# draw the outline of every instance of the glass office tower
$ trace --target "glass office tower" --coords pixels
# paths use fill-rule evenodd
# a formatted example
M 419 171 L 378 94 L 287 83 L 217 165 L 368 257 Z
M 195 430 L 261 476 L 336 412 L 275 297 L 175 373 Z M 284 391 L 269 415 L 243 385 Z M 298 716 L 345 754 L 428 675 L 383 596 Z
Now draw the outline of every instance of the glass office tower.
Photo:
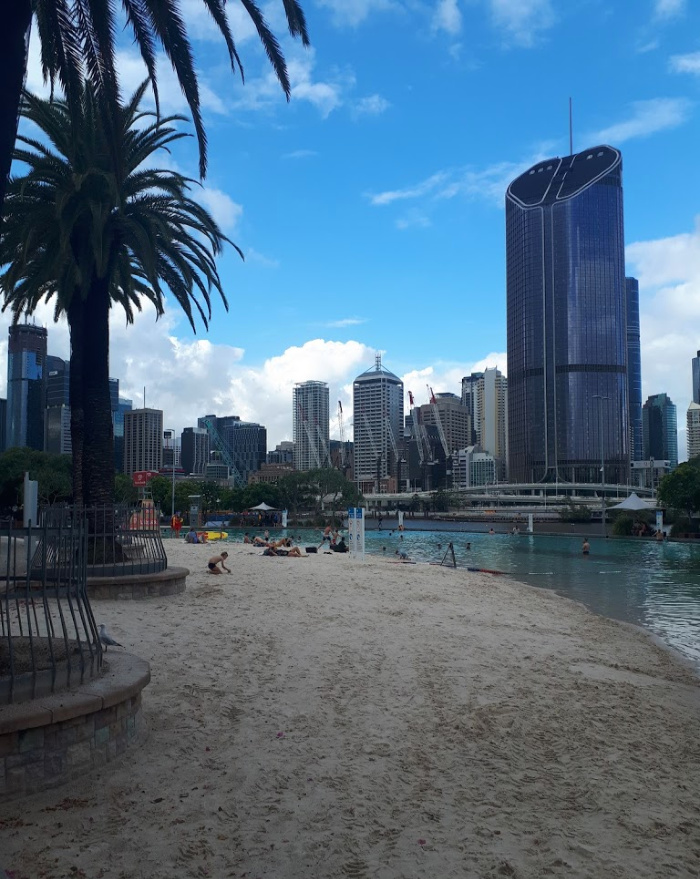
M 639 307 L 639 287 L 638 280 L 632 277 L 625 277 L 626 291 L 627 351 L 629 416 L 630 434 L 630 460 L 641 460 L 644 454 L 643 445 L 642 410 L 642 386 Z
M 622 178 L 622 154 L 610 146 L 599 146 L 571 156 L 542 161 L 511 182 L 506 195 L 506 213 L 509 476 L 512 482 L 570 481 L 575 482 L 627 482 L 629 466 L 629 426 Z M 601 475 L 601 456 L 605 462 L 605 473 Z
M 26 323 L 10 326 L 8 340 L 6 441 L 7 447 L 27 447 L 44 451 L 44 424 L 46 389 L 47 329 Z

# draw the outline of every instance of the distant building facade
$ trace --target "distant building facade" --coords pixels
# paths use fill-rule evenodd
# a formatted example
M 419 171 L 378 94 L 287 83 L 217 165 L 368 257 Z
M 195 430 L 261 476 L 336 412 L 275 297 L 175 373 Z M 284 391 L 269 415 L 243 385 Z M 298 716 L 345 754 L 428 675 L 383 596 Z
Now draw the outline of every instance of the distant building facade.
M 51 355 L 47 355 L 46 362 L 47 378 L 46 383 L 45 418 L 45 451 L 54 454 L 63 454 L 70 455 L 72 451 L 71 430 L 71 415 L 69 389 L 70 385 L 70 362 Z
M 294 465 L 294 441 L 282 441 L 272 450 L 267 453 L 267 464 Z
M 404 408 L 404 390 L 402 381 L 382 365 L 381 357 L 377 355 L 374 366 L 357 377 L 353 384 L 353 429 L 355 482 L 363 493 L 378 491 L 396 491 L 401 482 L 398 450 L 398 443 L 403 434 Z
M 470 444 L 471 432 L 471 418 L 469 409 L 464 405 L 461 398 L 452 393 L 443 392 L 435 394 L 434 403 L 425 404 L 420 406 L 420 416 L 424 425 L 435 425 L 444 435 L 447 448 L 446 457 L 450 457 L 455 451 Z
M 694 458 L 700 456 L 700 403 L 690 402 L 687 412 L 687 453 L 688 459 Z
M 295 385 L 293 391 L 293 422 L 294 464 L 297 470 L 304 471 L 330 466 L 329 437 L 329 389 L 326 383 L 318 381 L 307 381 Z
M 642 392 L 639 302 L 639 288 L 638 279 L 631 277 L 625 277 L 626 299 L 627 357 L 628 398 L 629 402 L 630 460 L 640 460 L 643 456 Z
M 649 396 L 643 407 L 643 431 L 644 459 L 670 460 L 670 470 L 674 470 L 678 463 L 677 424 L 677 418 L 676 407 L 666 393 Z
M 145 471 L 160 471 L 163 465 L 163 411 L 154 409 L 147 408 L 124 411 L 124 473 L 131 476 L 134 472 Z
M 116 473 L 124 473 L 124 417 L 126 412 L 132 411 L 133 405 L 132 400 L 118 396 L 116 409 L 112 413 L 114 444 L 114 452 Z
M 45 409 L 47 368 L 47 332 L 45 328 L 27 324 L 16 324 L 9 327 L 7 370 L 6 448 L 27 447 L 43 451 L 45 439 Z
M 692 359 L 692 402 L 700 404 L 700 351 L 698 351 L 696 357 Z
M 210 457 L 210 438 L 207 429 L 203 427 L 187 427 L 182 431 L 180 441 L 181 455 L 181 467 L 186 475 L 204 476 Z
M 453 488 L 458 489 L 479 486 L 494 485 L 497 480 L 497 462 L 494 456 L 477 446 L 469 446 L 456 452 L 453 458 Z
M 207 415 L 198 419 L 198 427 L 206 427 L 210 436 L 210 452 L 212 458 L 217 458 L 219 463 L 229 466 L 230 475 L 237 484 L 246 485 L 250 472 L 256 472 L 265 461 L 267 452 L 267 435 L 266 428 L 260 424 L 241 421 L 240 416 L 225 416 Z M 220 467 L 218 472 L 223 472 Z

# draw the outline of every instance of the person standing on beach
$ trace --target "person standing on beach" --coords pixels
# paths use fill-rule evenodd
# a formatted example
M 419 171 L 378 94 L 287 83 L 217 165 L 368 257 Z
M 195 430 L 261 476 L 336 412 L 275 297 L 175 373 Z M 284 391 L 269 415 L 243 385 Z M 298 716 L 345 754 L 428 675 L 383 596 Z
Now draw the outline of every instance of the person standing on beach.
M 329 524 L 324 530 L 321 542 L 318 546 L 319 550 L 327 540 L 329 544 L 332 542 L 331 532 L 332 534 L 332 528 Z
M 179 539 L 181 529 L 183 524 L 183 520 L 180 516 L 179 512 L 176 512 L 171 518 L 171 527 L 173 534 L 176 539 Z

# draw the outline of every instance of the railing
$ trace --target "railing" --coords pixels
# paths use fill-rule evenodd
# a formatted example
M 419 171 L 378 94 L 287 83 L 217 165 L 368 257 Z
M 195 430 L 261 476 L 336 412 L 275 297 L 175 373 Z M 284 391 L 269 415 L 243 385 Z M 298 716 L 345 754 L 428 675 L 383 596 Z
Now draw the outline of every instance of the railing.
M 116 505 L 88 508 L 86 512 L 89 532 L 87 546 L 87 573 L 89 578 L 102 576 L 109 577 L 155 573 L 167 569 L 167 559 L 163 545 L 158 513 L 151 501 L 142 501 L 140 506 Z
M 0 529 L 0 704 L 30 700 L 78 683 L 99 673 L 102 665 L 102 653 L 96 625 L 87 595 L 86 580 L 88 535 L 86 513 L 67 510 L 60 515 L 44 514 L 40 526 L 23 528 L 8 527 Z

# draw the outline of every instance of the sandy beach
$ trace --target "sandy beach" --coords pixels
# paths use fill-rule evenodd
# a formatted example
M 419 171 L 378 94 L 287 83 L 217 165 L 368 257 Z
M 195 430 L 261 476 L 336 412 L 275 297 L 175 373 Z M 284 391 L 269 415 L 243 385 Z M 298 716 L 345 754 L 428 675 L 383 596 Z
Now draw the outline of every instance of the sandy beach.
M 168 541 L 169 562 L 191 568 L 185 594 L 148 601 L 94 602 L 95 615 L 129 651 L 152 662 L 152 681 L 143 696 L 149 736 L 143 745 L 81 781 L 0 807 L 0 867 L 17 879 L 169 877 L 382 877 L 636 877 L 700 876 L 700 703 L 697 678 L 640 632 L 592 615 L 575 603 L 503 578 L 432 566 L 322 554 L 303 559 L 266 558 L 243 544 L 229 546 L 232 575 L 206 574 L 206 562 L 215 548 Z

